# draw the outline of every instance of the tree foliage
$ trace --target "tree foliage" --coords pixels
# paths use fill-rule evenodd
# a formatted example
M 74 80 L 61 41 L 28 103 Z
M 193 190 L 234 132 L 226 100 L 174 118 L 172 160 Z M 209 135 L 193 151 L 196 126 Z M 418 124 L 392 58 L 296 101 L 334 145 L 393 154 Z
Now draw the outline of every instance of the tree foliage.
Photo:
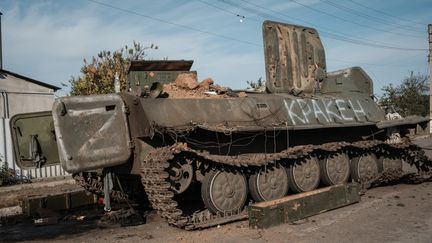
M 405 78 L 400 85 L 394 86 L 391 84 L 383 87 L 383 91 L 384 93 L 379 103 L 384 107 L 392 109 L 402 115 L 402 116 L 415 115 L 427 116 L 429 113 L 429 87 L 428 76 L 419 74 L 415 75 L 411 72 L 410 76 Z
M 81 75 L 77 77 L 73 77 L 68 81 L 71 87 L 71 91 L 70 95 L 82 95 L 99 94 L 114 93 L 114 79 L 117 72 L 120 82 L 120 86 L 121 90 L 125 90 L 127 87 L 126 75 L 132 60 L 142 60 L 146 55 L 146 51 L 149 49 L 158 49 L 158 47 L 153 44 L 149 46 L 144 46 L 138 42 L 134 41 L 132 47 L 125 46 L 119 50 L 113 51 L 102 51 L 97 54 L 97 56 L 93 56 L 90 62 L 84 59 L 84 63 L 80 71 Z

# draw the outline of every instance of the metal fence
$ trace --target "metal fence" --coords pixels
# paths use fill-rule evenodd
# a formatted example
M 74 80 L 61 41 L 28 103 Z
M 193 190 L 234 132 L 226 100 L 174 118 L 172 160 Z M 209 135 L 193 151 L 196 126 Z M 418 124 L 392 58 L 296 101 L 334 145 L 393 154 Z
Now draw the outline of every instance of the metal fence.
M 13 169 L 18 172 L 21 177 L 24 177 L 29 179 L 38 178 L 67 175 L 68 173 L 63 170 L 60 165 L 50 166 L 44 167 L 39 169 L 35 169 L 25 170 L 20 169 L 16 163 L 14 156 L 9 123 L 10 119 L 0 118 L 0 166 L 4 166 L 7 162 L 9 168 Z

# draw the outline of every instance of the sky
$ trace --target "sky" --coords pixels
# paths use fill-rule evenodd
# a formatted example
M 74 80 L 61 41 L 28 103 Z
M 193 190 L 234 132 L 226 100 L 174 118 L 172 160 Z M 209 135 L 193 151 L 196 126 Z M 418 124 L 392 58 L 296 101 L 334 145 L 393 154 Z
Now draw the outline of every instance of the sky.
M 3 68 L 62 88 L 56 96 L 63 96 L 69 92 L 69 88 L 61 86 L 73 76 L 78 77 L 84 59 L 90 59 L 102 50 L 117 50 L 136 41 L 146 46 L 153 44 L 158 46 L 158 50 L 148 50 L 146 58 L 154 60 L 166 58 L 173 60 L 177 59 L 194 60 L 193 70 L 197 71 L 199 80 L 210 77 L 219 84 L 237 89 L 247 88 L 246 81 L 265 77 L 264 55 L 261 28 L 262 22 L 266 19 L 316 28 L 320 34 L 326 53 L 327 71 L 333 71 L 354 66 L 361 66 L 374 81 L 374 92 L 379 96 L 382 92 L 382 87 L 390 84 L 397 85 L 411 73 L 428 74 L 428 43 L 427 24 L 432 22 L 432 1 L 428 0 L 284 0 L 161 0 L 157 1 L 137 0 L 0 0 L 3 50 Z

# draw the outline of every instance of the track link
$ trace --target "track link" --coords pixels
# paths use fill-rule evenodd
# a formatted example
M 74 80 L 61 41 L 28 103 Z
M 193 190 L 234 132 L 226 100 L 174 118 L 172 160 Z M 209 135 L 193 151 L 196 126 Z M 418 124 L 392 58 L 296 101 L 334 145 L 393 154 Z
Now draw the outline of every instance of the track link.
M 82 187 L 87 191 L 94 194 L 99 196 L 103 196 L 104 195 L 103 184 L 102 173 L 100 172 L 79 172 L 81 173 L 76 173 L 72 175 L 73 178 L 78 185 Z M 132 203 L 127 194 L 126 194 L 120 190 L 112 190 L 111 193 L 111 198 L 117 201 L 117 202 L 121 202 Z
M 169 176 L 167 171 L 170 166 L 170 160 L 174 159 L 175 155 L 185 152 L 211 167 L 223 166 L 243 170 L 255 170 L 270 163 L 286 163 L 287 159 L 298 159 L 302 157 L 314 154 L 319 154 L 341 150 L 350 151 L 351 156 L 363 153 L 366 151 L 382 155 L 389 154 L 397 154 L 411 165 L 415 165 L 420 170 L 429 170 L 431 166 L 427 162 L 422 150 L 418 146 L 414 145 L 408 140 L 404 140 L 400 143 L 389 144 L 378 140 L 369 140 L 351 143 L 343 142 L 336 142 L 319 145 L 304 145 L 292 147 L 278 153 L 266 154 L 249 154 L 234 156 L 230 156 L 212 155 L 206 152 L 194 150 L 190 148 L 184 143 L 177 143 L 167 147 L 156 148 L 147 154 L 142 164 L 142 182 L 146 193 L 153 208 L 171 225 L 189 230 L 209 227 L 234 221 L 243 219 L 247 217 L 246 209 L 235 212 L 227 212 L 223 214 L 211 214 L 208 210 L 189 215 L 185 215 L 174 198 L 174 194 L 170 189 L 171 185 L 168 180 Z M 370 184 L 372 182 L 361 182 Z
M 174 193 L 170 189 L 171 184 L 167 180 L 169 175 L 166 171 L 169 166 L 169 160 L 175 157 L 173 155 L 181 151 L 176 149 L 176 147 L 164 147 L 150 152 L 146 157 L 147 158 L 142 164 L 142 181 L 144 188 L 152 207 L 157 210 L 160 215 L 167 220 L 169 224 L 182 228 L 186 226 L 188 222 L 188 218 L 184 216 L 181 210 L 176 206 L 178 206 L 177 202 L 173 199 Z

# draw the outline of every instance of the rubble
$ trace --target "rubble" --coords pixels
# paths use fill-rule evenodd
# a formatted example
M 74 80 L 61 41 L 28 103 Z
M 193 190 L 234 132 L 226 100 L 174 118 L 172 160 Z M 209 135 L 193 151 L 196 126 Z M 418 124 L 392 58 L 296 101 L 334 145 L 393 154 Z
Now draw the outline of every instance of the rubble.
M 203 80 L 199 83 L 199 89 L 204 90 L 210 90 L 210 87 L 213 86 L 214 82 L 213 79 L 209 78 L 207 78 Z
M 241 98 L 247 97 L 247 96 L 246 92 L 242 91 L 238 93 L 238 97 Z
M 199 85 L 198 80 L 197 82 L 197 77 L 195 73 L 181 73 L 183 74 L 179 74 L 174 82 L 175 85 L 180 88 L 194 90 L 192 89 L 196 89 Z
M 235 92 L 228 88 L 220 85 L 214 84 L 214 80 L 210 78 L 206 78 L 200 82 L 197 81 L 196 74 L 185 73 L 177 76 L 176 80 L 171 83 L 163 85 L 163 91 L 168 98 L 218 98 L 239 97 L 243 98 L 247 96 L 246 92 Z

